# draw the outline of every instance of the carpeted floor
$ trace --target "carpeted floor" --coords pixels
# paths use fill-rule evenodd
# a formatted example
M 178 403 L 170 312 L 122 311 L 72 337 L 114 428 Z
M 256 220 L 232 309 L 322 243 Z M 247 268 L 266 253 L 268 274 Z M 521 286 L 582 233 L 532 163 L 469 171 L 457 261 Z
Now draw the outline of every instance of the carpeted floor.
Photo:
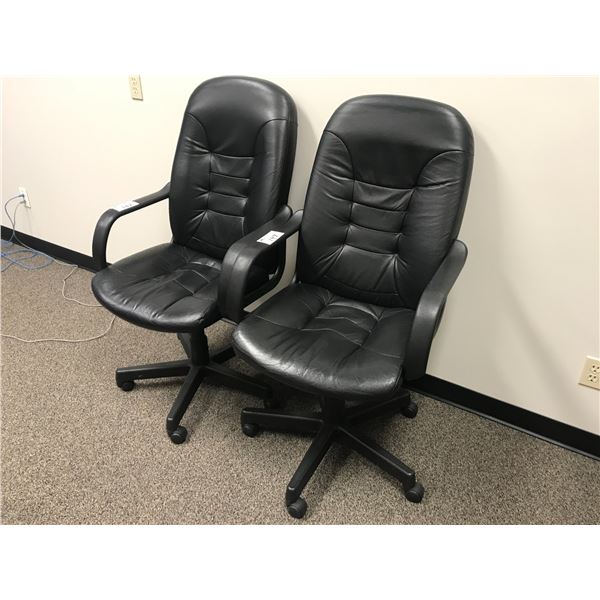
M 300 523 L 288 517 L 283 505 L 285 487 L 308 445 L 308 438 L 266 432 L 253 439 L 245 437 L 238 426 L 240 409 L 260 403 L 252 396 L 207 384 L 201 388 L 183 422 L 191 433 L 187 443 L 175 447 L 165 435 L 164 420 L 181 381 L 142 382 L 130 393 L 121 392 L 114 383 L 115 367 L 184 357 L 176 336 L 147 331 L 118 320 L 107 337 L 83 344 L 26 344 L 2 337 L 1 514 L 2 523 L 55 524 L 91 524 Z M 420 412 L 414 421 L 399 416 L 371 427 L 382 444 L 415 469 L 427 492 L 419 506 L 405 500 L 399 484 L 356 454 L 334 446 L 303 494 L 309 505 L 304 524 L 359 524 L 600 523 L 600 463 L 431 399 L 417 396 Z M 13 267 L 2 275 L 2 332 L 26 337 L 82 338 L 102 332 L 111 319 L 105 309 L 81 307 L 61 299 L 61 280 L 68 268 L 54 264 L 45 270 L 27 272 Z M 80 270 L 69 280 L 68 293 L 82 300 L 94 301 L 89 289 L 91 274 Z M 213 349 L 225 345 L 232 327 L 218 323 L 207 332 Z M 287 406 L 302 408 L 308 401 L 290 396 Z M 252 372 L 235 358 L 228 365 Z

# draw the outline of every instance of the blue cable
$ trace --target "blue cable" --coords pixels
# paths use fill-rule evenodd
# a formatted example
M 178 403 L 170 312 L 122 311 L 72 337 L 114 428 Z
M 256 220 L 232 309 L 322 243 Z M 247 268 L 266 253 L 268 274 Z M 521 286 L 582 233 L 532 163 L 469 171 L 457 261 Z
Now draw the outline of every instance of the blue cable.
M 9 263 L 0 267 L 0 272 L 3 272 L 12 266 L 16 265 L 27 270 L 37 270 L 42 269 L 50 265 L 55 259 L 42 252 L 30 248 L 20 240 L 16 234 L 16 216 L 17 210 L 21 203 L 17 204 L 12 219 L 7 209 L 11 201 L 22 197 L 20 194 L 9 199 L 4 206 L 4 210 L 11 224 L 12 228 L 11 237 L 7 240 L 2 240 L 2 244 L 0 248 L 0 257 Z M 46 263 L 39 265 L 33 265 L 23 261 L 29 261 L 38 257 L 42 257 L 46 259 Z M 11 258 L 19 254 L 27 254 L 20 258 Z M 6 244 L 10 244 L 9 249 L 6 249 Z M 12 249 L 19 244 L 18 249 Z

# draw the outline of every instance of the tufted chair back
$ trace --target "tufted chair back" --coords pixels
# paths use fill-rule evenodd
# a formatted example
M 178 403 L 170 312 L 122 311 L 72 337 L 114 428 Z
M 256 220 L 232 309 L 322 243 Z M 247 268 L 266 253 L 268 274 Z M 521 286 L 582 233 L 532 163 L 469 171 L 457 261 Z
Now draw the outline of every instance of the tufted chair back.
M 220 77 L 203 82 L 191 95 L 185 113 L 172 169 L 169 210 L 173 241 L 221 260 L 232 243 L 274 217 L 278 208 L 286 203 L 294 160 L 297 123 L 296 107 L 290 96 L 279 86 L 263 80 L 245 77 Z
M 469 125 L 457 110 L 441 103 L 417 98 L 387 95 L 373 95 L 354 98 L 341 105 L 329 120 L 320 142 L 307 194 L 301 230 L 297 266 L 298 278 L 302 281 L 318 285 L 342 296 L 383 306 L 415 308 L 422 292 L 444 257 L 459 231 L 468 191 L 473 161 L 473 137 Z

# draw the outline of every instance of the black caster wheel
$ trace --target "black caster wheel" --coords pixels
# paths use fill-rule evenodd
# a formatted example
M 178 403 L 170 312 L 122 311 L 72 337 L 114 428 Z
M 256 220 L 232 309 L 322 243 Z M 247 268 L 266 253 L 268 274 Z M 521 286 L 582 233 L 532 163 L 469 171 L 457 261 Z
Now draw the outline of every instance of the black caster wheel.
M 242 426 L 242 431 L 246 436 L 251 437 L 255 437 L 260 432 L 259 426 L 253 423 L 244 423 Z
M 405 489 L 405 497 L 411 502 L 416 503 L 420 503 L 423 497 L 424 493 L 424 486 L 420 483 L 415 483 L 415 485 L 409 489 Z
M 409 418 L 415 418 L 418 412 L 418 408 L 417 404 L 413 401 L 411 400 L 408 405 L 401 410 L 401 414 L 406 417 Z
M 303 518 L 306 512 L 307 508 L 307 504 L 305 500 L 300 497 L 291 504 L 287 506 L 287 510 L 290 516 L 294 518 L 299 519 Z
M 134 389 L 135 385 L 135 381 L 126 381 L 118 385 L 124 391 L 128 392 Z
M 187 437 L 188 432 L 187 432 L 186 428 L 182 426 L 178 426 L 173 432 L 169 433 L 169 437 L 173 444 L 181 444 L 185 442 Z

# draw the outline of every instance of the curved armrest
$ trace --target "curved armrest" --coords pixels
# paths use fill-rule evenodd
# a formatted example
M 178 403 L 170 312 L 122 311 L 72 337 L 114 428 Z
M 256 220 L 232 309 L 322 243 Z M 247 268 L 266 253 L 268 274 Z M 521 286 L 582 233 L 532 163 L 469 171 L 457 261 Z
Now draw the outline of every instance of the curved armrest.
M 291 215 L 291 209 L 285 206 L 276 217 L 261 227 L 237 241 L 229 248 L 223 262 L 222 271 L 220 276 L 218 298 L 221 315 L 237 323 L 242 319 L 244 306 L 248 304 L 245 300 L 246 283 L 251 266 L 258 257 L 273 248 L 280 246 L 284 254 L 286 239 L 299 230 L 302 218 L 302 209 Z M 257 241 L 262 237 L 272 231 L 283 234 L 270 244 Z
M 92 248 L 93 259 L 94 265 L 97 270 L 101 270 L 107 266 L 106 257 L 106 250 L 109 233 L 112 226 L 117 219 L 132 212 L 139 210 L 167 198 L 170 190 L 170 183 L 167 183 L 162 189 L 154 193 L 140 198 L 130 203 L 125 203 L 121 209 L 111 208 L 104 212 L 98 221 L 94 232 Z
M 425 375 L 428 359 L 433 338 L 437 330 L 444 308 L 448 294 L 456 280 L 464 265 L 467 257 L 467 246 L 459 240 L 455 240 L 449 251 L 422 294 L 418 304 L 408 343 L 406 357 L 404 363 L 404 380 L 411 380 L 417 379 Z

